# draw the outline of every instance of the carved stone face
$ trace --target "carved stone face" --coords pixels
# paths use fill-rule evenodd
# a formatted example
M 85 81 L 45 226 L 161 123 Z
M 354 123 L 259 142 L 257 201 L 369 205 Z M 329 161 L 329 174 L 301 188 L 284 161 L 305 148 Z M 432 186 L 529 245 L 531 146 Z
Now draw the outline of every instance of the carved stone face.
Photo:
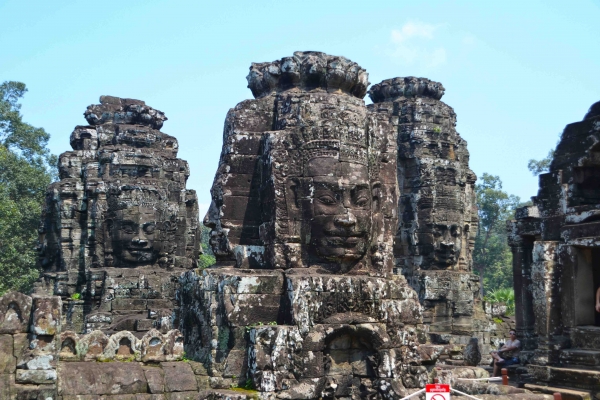
M 310 224 L 310 239 L 311 249 L 318 257 L 331 262 L 345 263 L 353 263 L 364 256 L 368 248 L 371 234 L 372 214 L 372 198 L 371 189 L 368 178 L 368 170 L 366 166 L 357 163 L 341 162 L 332 158 L 331 168 L 323 170 L 323 165 L 328 163 L 320 158 L 308 162 L 307 169 L 307 177 L 312 177 L 311 199 L 312 207 L 312 218 Z
M 456 264 L 459 259 L 462 247 L 463 228 L 459 222 L 445 222 L 443 223 L 436 223 L 433 228 L 434 242 L 434 262 L 441 268 L 447 268 Z
M 150 264 L 154 263 L 157 259 L 159 250 L 155 248 L 155 237 L 158 233 L 157 228 L 157 222 L 154 213 L 144 213 L 134 208 L 116 212 L 115 218 L 110 221 L 110 233 L 112 242 L 112 246 L 115 257 L 123 264 L 131 264 L 135 265 Z

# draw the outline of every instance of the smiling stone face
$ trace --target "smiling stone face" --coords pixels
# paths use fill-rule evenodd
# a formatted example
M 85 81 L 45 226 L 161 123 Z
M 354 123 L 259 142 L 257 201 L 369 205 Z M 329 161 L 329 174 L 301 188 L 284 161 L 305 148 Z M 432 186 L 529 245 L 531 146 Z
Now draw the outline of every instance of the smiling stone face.
M 136 266 L 141 265 L 152 264 L 157 260 L 159 251 L 155 247 L 155 237 L 157 234 L 157 222 L 153 210 L 146 210 L 136 207 L 131 209 L 115 211 L 115 218 L 109 222 L 110 233 L 113 251 L 116 259 L 124 266 L 130 264 Z
M 459 222 L 451 223 L 439 223 L 435 224 L 433 229 L 434 243 L 434 262 L 441 268 L 446 268 L 455 265 L 458 261 L 462 247 L 462 228 Z
M 312 177 L 312 217 L 310 225 L 311 250 L 320 258 L 333 262 L 337 262 L 347 266 L 363 257 L 367 250 L 371 232 L 372 206 L 372 197 L 367 167 L 363 165 L 349 162 L 342 162 L 332 159 L 331 170 L 318 172 L 311 167 L 317 164 L 322 165 L 323 161 L 318 162 L 312 161 L 308 163 L 308 177 Z M 328 176 L 322 176 L 322 172 L 328 172 Z

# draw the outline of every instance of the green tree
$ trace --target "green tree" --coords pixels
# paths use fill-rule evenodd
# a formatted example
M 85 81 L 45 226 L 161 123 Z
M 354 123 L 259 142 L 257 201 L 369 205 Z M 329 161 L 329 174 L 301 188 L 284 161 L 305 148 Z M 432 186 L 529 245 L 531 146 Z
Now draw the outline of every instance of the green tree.
M 203 254 L 200 254 L 198 261 L 198 265 L 200 269 L 206 268 L 216 263 L 216 259 L 209 244 L 210 228 L 202 225 L 201 228 L 201 243 Z
M 507 242 L 506 221 L 514 217 L 515 210 L 520 204 L 519 197 L 508 194 L 502 190 L 502 183 L 499 177 L 484 173 L 480 179 L 480 183 L 476 185 L 476 190 L 479 219 L 479 227 L 475 243 L 474 256 L 474 265 L 480 280 L 480 288 L 482 297 L 487 292 L 501 288 L 512 288 L 513 277 L 512 272 L 512 255 Z
M 56 176 L 56 157 L 52 156 L 47 147 L 49 135 L 43 128 L 37 128 L 23 122 L 20 110 L 21 106 L 19 101 L 27 91 L 24 83 L 8 81 L 0 84 L 0 295 L 10 289 L 27 291 L 38 276 L 36 265 L 37 254 L 35 248 L 37 240 L 37 232 L 46 188 Z
M 547 156 L 540 160 L 530 159 L 527 166 L 530 171 L 535 176 L 548 171 L 551 163 L 554 157 L 555 150 L 550 150 Z
M 513 288 L 500 288 L 490 291 L 486 296 L 486 300 L 492 304 L 504 303 L 507 307 L 506 315 L 510 316 L 515 314 L 515 297 Z

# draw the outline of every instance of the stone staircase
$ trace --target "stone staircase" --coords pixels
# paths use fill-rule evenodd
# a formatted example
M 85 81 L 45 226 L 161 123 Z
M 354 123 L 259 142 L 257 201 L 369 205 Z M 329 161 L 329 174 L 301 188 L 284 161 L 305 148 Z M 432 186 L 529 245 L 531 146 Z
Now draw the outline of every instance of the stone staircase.
M 560 366 L 569 369 L 597 370 L 600 374 L 600 327 L 592 326 L 575 327 L 571 334 L 571 348 L 562 350 L 559 355 Z
M 531 390 L 544 392 L 553 391 L 563 393 L 563 399 L 572 400 L 600 399 L 600 361 L 600 327 L 590 326 L 575 327 L 571 332 L 571 347 L 560 351 L 558 365 L 548 366 L 528 365 L 529 375 L 533 377 L 533 381 L 524 386 Z

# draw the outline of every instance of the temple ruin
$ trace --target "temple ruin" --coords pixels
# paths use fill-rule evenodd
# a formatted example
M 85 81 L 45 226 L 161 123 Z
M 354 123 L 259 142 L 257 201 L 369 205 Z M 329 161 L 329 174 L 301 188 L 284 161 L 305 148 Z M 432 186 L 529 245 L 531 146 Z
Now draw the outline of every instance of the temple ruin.
M 243 101 L 230 110 L 225 119 L 222 150 L 211 191 L 212 203 L 202 223 L 211 229 L 209 241 L 218 262 L 209 268 L 197 268 L 200 237 L 197 193 L 186 188 L 189 166 L 177 157 L 178 141 L 161 131 L 166 115 L 141 101 L 105 96 L 83 113 L 89 125 L 76 127 L 70 139 L 73 150 L 60 155 L 60 180 L 49 187 L 40 226 L 39 261 L 42 274 L 30 296 L 15 291 L 0 297 L 0 398 L 59 400 L 134 399 L 400 399 L 436 379 L 472 394 L 501 394 L 548 400 L 525 390 L 466 380 L 490 376 L 480 365 L 490 363 L 489 351 L 501 343 L 512 323 L 480 299 L 478 278 L 473 273 L 472 254 L 478 221 L 474 194 L 475 174 L 470 170 L 467 144 L 456 131 L 456 113 L 441 100 L 445 90 L 441 83 L 414 77 L 391 78 L 369 87 L 367 72 L 352 60 L 317 52 L 299 52 L 276 61 L 252 64 L 247 80 L 254 99 Z M 547 368 L 556 345 L 533 328 L 529 330 L 519 328 L 539 361 L 536 368 Z M 593 187 L 593 150 L 586 150 L 578 175 L 582 183 L 576 199 L 590 198 Z M 536 212 L 521 210 L 512 238 L 517 243 Z M 539 302 L 519 303 L 533 314 Z M 367 106 L 362 98 L 368 93 L 374 103 Z M 595 115 L 583 121 L 591 130 Z M 582 258 L 592 263 L 594 250 Z
M 595 293 L 600 287 L 600 102 L 593 104 L 582 121 L 566 125 L 548 171 L 539 176 L 539 192 L 532 200 L 534 204 L 517 210 L 516 219 L 509 224 L 510 243 L 513 254 L 513 264 L 516 307 L 517 329 L 528 351 L 530 379 L 532 385 L 564 386 L 597 391 L 600 386 L 600 313 L 595 311 Z

